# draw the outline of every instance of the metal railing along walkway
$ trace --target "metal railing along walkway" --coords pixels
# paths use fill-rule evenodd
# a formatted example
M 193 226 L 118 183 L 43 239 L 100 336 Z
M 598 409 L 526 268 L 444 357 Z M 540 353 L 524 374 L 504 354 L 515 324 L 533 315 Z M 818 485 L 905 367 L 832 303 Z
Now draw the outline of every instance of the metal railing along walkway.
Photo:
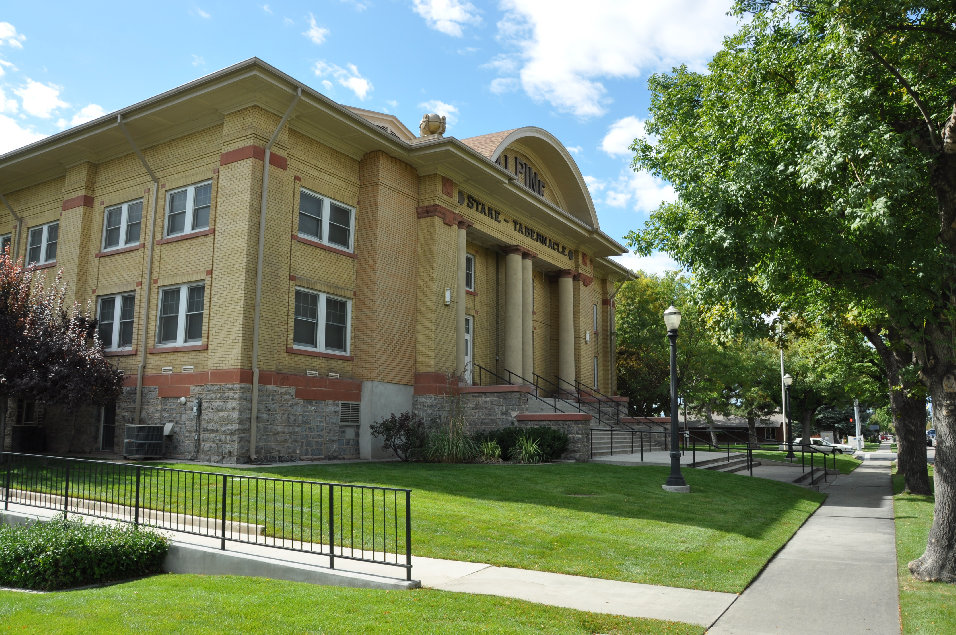
M 332 570 L 338 558 L 406 569 L 406 579 L 411 581 L 411 490 L 405 489 L 250 476 L 81 459 L 4 452 L 0 454 L 0 494 L 6 510 L 12 504 L 41 508 L 220 539 L 220 549 L 225 550 L 229 541 L 327 556 Z

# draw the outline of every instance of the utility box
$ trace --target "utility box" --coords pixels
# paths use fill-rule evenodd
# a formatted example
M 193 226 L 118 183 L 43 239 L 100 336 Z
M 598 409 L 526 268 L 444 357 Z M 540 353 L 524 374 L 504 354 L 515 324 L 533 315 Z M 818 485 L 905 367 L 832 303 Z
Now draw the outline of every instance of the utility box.
M 155 425 L 126 425 L 126 437 L 124 447 L 124 457 L 130 459 L 162 458 L 164 451 L 164 425 L 159 424 Z

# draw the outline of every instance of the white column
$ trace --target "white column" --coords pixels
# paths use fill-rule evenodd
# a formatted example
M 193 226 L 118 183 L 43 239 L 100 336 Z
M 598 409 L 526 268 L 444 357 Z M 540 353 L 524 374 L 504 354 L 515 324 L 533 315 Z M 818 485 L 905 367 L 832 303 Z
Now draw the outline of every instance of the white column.
M 521 373 L 523 369 L 522 323 L 523 311 L 522 272 L 522 250 L 518 247 L 511 247 L 506 250 L 506 264 L 505 315 L 504 326 L 505 330 L 504 347 L 504 370 L 509 370 L 514 373 Z
M 573 281 L 574 271 L 564 270 L 559 274 L 558 283 L 558 376 L 565 381 L 560 383 L 560 390 L 572 391 L 576 377 L 574 353 L 573 298 Z
M 522 367 L 521 374 L 529 383 L 533 383 L 534 362 L 533 357 L 533 296 L 532 273 L 532 253 L 524 252 L 522 262 Z

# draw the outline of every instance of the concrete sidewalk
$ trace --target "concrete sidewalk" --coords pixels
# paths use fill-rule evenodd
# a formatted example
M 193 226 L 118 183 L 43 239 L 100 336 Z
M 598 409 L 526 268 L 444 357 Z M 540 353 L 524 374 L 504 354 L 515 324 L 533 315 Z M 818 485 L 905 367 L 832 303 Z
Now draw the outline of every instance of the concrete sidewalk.
M 843 475 L 826 490 L 829 496 L 826 502 L 803 526 L 757 578 L 716 622 L 708 632 L 713 634 L 818 633 L 900 633 L 894 517 L 889 467 L 891 453 L 870 453 L 863 465 L 849 475 Z

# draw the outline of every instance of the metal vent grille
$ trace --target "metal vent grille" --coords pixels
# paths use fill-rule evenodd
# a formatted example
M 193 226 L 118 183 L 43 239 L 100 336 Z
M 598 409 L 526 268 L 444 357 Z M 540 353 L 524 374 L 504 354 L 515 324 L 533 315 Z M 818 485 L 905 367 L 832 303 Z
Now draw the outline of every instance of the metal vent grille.
M 353 402 L 340 402 L 340 425 L 360 425 L 360 404 Z

